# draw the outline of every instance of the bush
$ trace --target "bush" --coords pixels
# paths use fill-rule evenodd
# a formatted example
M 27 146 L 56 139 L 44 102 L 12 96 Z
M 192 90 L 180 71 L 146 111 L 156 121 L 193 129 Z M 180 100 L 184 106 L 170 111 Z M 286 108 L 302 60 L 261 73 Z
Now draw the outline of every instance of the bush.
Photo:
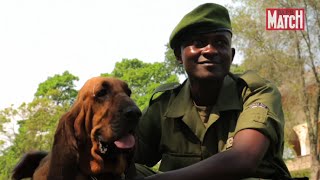
M 302 169 L 304 170 L 292 171 L 290 172 L 292 177 L 296 178 L 303 177 L 310 177 L 311 172 L 310 169 Z

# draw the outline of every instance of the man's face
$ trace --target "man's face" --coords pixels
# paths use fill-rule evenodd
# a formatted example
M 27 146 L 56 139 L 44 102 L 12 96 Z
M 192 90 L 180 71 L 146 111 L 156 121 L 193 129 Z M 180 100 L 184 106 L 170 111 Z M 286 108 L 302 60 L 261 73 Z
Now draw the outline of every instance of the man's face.
M 177 56 L 177 60 L 184 66 L 185 70 L 190 78 L 206 80 L 216 80 L 223 79 L 229 71 L 233 58 L 235 52 L 233 48 L 231 48 L 231 34 L 227 32 L 212 32 L 214 33 L 200 34 L 194 35 L 187 39 L 182 43 L 180 51 L 180 55 Z

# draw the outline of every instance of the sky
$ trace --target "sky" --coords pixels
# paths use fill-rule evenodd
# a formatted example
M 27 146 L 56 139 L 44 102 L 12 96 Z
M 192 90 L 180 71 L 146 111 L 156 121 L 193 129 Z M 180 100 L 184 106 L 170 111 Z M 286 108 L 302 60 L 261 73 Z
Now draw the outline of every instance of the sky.
M 94 76 L 98 76 L 102 73 L 110 73 L 113 69 L 116 62 L 120 62 L 124 58 L 132 59 L 136 58 L 145 62 L 159 62 L 164 61 L 164 55 L 171 31 L 184 15 L 197 6 L 206 2 L 213 2 L 223 5 L 230 5 L 231 0 L 218 0 L 214 1 L 202 0 L 163 0 L 159 1 L 151 0 L 51 0 L 0 0 L 0 110 L 13 104 L 16 108 L 23 102 L 31 102 L 39 84 L 56 74 L 61 74 L 67 70 L 80 79 L 76 84 L 79 90 L 86 80 Z M 241 60 L 236 56 L 234 62 L 237 63 Z

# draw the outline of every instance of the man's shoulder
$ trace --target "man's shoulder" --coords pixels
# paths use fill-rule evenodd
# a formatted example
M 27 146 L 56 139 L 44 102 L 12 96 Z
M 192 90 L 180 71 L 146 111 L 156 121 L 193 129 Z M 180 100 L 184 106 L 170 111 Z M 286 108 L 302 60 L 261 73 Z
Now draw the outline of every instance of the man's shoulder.
M 178 88 L 180 85 L 180 83 L 176 82 L 172 82 L 174 83 L 169 83 L 163 84 L 159 86 L 154 90 L 153 94 L 154 94 L 158 93 L 172 90 Z
M 169 83 L 163 84 L 157 87 L 153 92 L 149 102 L 149 105 L 153 104 L 154 102 L 162 100 L 167 99 L 169 98 L 171 94 L 176 92 L 180 89 L 181 85 L 181 84 L 177 82 L 172 82 L 174 83 Z
M 241 80 L 245 82 L 246 86 L 252 91 L 253 91 L 261 87 L 266 86 L 273 86 L 273 84 L 269 81 L 259 75 L 258 74 L 257 72 L 250 70 L 248 71 L 247 71 L 242 74 L 237 75 Z

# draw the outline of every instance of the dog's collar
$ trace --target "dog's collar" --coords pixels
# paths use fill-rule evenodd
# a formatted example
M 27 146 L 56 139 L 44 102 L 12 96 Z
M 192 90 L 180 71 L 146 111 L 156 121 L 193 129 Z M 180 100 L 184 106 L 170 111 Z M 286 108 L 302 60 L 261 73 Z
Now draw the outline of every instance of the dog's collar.
M 90 176 L 90 179 L 93 180 L 98 180 L 96 177 L 92 176 Z

